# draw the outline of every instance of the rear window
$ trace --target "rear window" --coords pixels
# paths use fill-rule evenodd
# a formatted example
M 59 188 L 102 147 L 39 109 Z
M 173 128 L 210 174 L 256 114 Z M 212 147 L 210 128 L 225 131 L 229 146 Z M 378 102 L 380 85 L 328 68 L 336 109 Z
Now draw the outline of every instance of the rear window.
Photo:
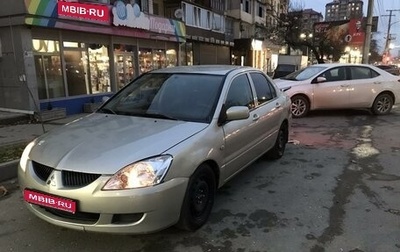
M 295 71 L 295 65 L 278 65 L 276 69 L 276 71 L 291 71 L 291 72 Z

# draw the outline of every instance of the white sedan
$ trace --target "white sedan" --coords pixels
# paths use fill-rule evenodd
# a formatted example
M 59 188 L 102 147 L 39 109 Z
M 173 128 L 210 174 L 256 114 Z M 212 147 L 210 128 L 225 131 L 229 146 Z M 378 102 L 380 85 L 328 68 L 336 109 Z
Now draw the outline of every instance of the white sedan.
M 373 66 L 365 64 L 323 64 L 313 65 L 288 75 L 280 79 L 276 79 L 275 83 L 291 97 L 292 103 L 291 110 L 293 117 L 305 117 L 310 110 L 331 109 L 370 109 L 375 115 L 382 115 L 390 113 L 393 105 L 400 102 L 400 77 L 392 75 L 383 70 Z

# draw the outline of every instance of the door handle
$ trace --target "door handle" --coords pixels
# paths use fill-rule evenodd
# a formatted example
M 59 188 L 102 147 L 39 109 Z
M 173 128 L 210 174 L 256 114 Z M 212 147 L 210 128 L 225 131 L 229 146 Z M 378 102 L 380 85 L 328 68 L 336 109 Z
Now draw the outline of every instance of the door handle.
M 374 84 L 381 84 L 381 82 L 377 81 L 378 82 L 374 82 Z
M 278 109 L 282 106 L 281 105 L 280 103 L 276 103 L 276 104 L 275 108 Z
M 260 118 L 258 114 L 254 114 L 253 117 L 253 121 L 256 121 Z
M 343 87 L 349 87 L 349 85 L 347 84 L 343 84 L 339 86 Z

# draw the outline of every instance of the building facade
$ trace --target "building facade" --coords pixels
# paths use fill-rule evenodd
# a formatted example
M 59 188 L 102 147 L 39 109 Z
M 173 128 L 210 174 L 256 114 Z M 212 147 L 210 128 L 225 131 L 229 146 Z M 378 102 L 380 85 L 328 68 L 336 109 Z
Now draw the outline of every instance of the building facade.
M 133 79 L 141 74 L 155 69 L 179 65 L 202 64 L 230 64 L 233 39 L 229 40 L 225 33 L 225 16 L 219 12 L 209 11 L 213 6 L 209 5 L 204 8 L 190 1 L 176 1 L 178 8 L 170 9 L 163 0 L 78 0 L 14 0 L 16 1 L 0 1 L 0 109 L 26 112 L 47 110 L 55 108 L 64 108 L 67 114 L 82 113 L 86 104 L 100 102 L 103 96 L 108 96 L 116 92 Z
M 287 13 L 288 7 L 288 0 L 232 0 L 227 2 L 227 15 L 231 20 L 233 29 L 234 45 L 232 60 L 233 64 L 251 66 L 262 70 L 268 73 L 272 72 L 277 65 L 278 55 L 281 46 L 273 43 L 271 31 L 278 24 L 277 20 L 281 13 Z
M 330 21 L 336 21 L 354 19 L 362 18 L 363 16 L 363 1 L 361 0 L 334 0 L 334 1 L 327 4 L 326 5 L 325 17 L 325 21 L 329 22 Z

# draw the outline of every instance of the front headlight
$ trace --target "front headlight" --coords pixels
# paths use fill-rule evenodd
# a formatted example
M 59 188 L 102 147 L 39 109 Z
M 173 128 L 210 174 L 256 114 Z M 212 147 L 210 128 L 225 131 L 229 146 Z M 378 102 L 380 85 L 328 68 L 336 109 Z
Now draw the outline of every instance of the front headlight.
M 26 146 L 21 156 L 20 161 L 20 166 L 23 172 L 25 172 L 27 166 L 28 158 L 29 160 L 29 155 L 35 143 L 32 141 Z
M 156 185 L 160 183 L 164 177 L 166 173 L 172 162 L 172 157 L 168 155 L 164 155 L 137 162 L 129 165 L 125 167 L 112 176 L 107 182 L 103 188 L 103 190 L 114 190 L 129 189 L 146 187 Z

